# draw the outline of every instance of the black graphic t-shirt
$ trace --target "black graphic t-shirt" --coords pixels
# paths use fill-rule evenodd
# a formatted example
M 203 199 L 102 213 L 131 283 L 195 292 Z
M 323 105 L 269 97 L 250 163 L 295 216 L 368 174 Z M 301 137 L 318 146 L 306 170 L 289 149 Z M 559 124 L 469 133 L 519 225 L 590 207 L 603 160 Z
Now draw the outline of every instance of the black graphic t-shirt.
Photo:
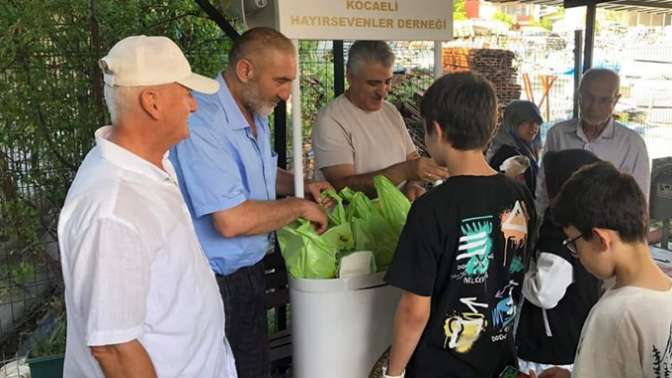
M 456 377 L 495 377 L 508 365 L 515 365 L 512 330 L 517 309 L 529 246 L 528 237 L 534 229 L 534 209 L 531 195 L 525 186 L 500 174 L 492 176 L 458 176 L 449 178 L 445 183 L 416 200 L 412 207 L 398 245 L 395 257 L 385 278 L 389 284 L 419 295 L 432 297 L 430 318 L 407 368 L 407 378 Z

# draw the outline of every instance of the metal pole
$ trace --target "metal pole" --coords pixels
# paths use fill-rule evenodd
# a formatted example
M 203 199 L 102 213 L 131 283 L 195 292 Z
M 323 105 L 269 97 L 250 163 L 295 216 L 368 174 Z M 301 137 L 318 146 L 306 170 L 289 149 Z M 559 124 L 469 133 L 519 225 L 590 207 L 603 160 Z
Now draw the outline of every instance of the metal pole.
M 345 74 L 344 65 L 344 47 L 343 40 L 333 40 L 333 54 L 334 60 L 333 64 L 334 68 L 334 97 L 337 97 L 343 93 L 344 93 Z
M 212 20 L 216 22 L 222 31 L 224 31 L 227 36 L 234 41 L 238 39 L 240 35 L 235 29 L 211 3 L 207 0 L 194 0 L 200 7 Z
M 670 230 L 670 221 L 669 219 L 665 219 L 664 221 L 663 219 L 663 225 L 661 242 L 661 246 L 662 248 L 668 250 L 669 248 Z
M 287 109 L 287 105 L 285 101 L 280 101 L 274 110 L 273 127 L 274 125 L 274 149 L 278 155 L 278 167 L 285 169 L 287 168 Z
M 299 52 L 299 44 L 297 40 L 293 40 L 297 55 L 297 74 L 295 79 L 292 83 L 291 94 L 292 134 L 293 156 L 293 166 L 294 178 L 295 196 L 299 198 L 304 198 L 304 185 L 303 162 L 303 149 L 302 126 L 301 98 L 300 83 L 300 63 L 298 54 Z
M 574 81 L 573 104 L 573 118 L 578 118 L 578 93 L 579 85 L 582 74 L 581 66 L 582 68 L 583 33 L 580 29 L 575 31 L 574 40 L 575 45 L 574 52 Z
M 595 36 L 596 14 L 596 3 L 591 4 L 587 5 L 586 16 L 586 28 L 584 52 L 584 59 L 583 72 L 584 72 L 591 68 L 593 63 L 594 41 Z
M 439 78 L 443 76 L 443 72 L 442 49 L 442 42 L 440 41 L 434 41 L 434 77 L 438 79 Z
M 278 167 L 285 169 L 287 168 L 287 139 L 286 130 L 287 120 L 286 111 L 287 107 L 284 101 L 278 104 L 274 110 L 274 148 L 278 155 Z M 222 31 L 231 39 L 235 41 L 241 36 L 233 27 L 221 14 L 216 8 L 214 8 L 208 0 L 195 0 L 201 8 L 212 20 L 216 22 Z

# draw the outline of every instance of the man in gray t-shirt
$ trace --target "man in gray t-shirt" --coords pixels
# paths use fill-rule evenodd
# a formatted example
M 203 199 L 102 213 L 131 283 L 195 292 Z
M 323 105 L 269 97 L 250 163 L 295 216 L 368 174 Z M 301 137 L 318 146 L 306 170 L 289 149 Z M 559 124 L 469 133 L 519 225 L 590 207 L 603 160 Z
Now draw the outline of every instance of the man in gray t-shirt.
M 356 41 L 349 50 L 347 66 L 347 79 L 350 86 L 345 93 L 338 97 L 319 112 L 313 131 L 312 138 L 316 161 L 316 177 L 327 179 L 338 191 L 345 186 L 374 196 L 373 176 L 384 175 L 401 188 L 412 201 L 424 192 L 421 182 L 432 182 L 448 177 L 447 169 L 437 165 L 433 160 L 420 157 L 410 137 L 400 114 L 394 106 L 385 100 L 390 90 L 393 74 L 394 54 L 386 43 L 381 41 Z

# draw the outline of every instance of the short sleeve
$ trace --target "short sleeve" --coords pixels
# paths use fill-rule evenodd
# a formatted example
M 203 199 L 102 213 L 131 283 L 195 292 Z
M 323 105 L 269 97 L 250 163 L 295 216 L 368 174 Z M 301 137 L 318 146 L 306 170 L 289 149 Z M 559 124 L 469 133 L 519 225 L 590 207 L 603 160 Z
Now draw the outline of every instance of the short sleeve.
M 354 149 L 346 131 L 338 121 L 330 114 L 329 109 L 323 109 L 318 116 L 312 132 L 312 146 L 314 151 L 317 169 L 339 165 L 354 164 Z
M 403 142 L 406 156 L 412 153 L 417 152 L 417 147 L 414 143 L 411 137 L 407 127 L 401 115 L 397 109 L 393 108 L 396 117 L 398 121 Z
M 635 140 L 630 144 L 633 148 L 631 160 L 632 167 L 630 172 L 625 172 L 632 175 L 642 191 L 648 202 L 650 191 L 650 177 L 651 179 L 650 161 L 645 142 L 637 135 Z
M 73 241 L 73 249 L 77 254 L 70 267 L 70 283 L 74 309 L 70 308 L 85 325 L 86 335 L 86 345 L 97 346 L 124 343 L 139 338 L 142 334 L 146 313 L 151 267 L 153 256 L 134 229 L 122 222 L 102 219 L 97 221 L 82 233 L 72 237 Z
M 582 377 L 607 377 L 622 378 L 643 377 L 643 369 L 639 351 L 640 346 L 638 341 L 637 330 L 630 313 L 626 311 L 618 316 L 610 316 L 598 319 L 590 323 L 585 331 L 576 357 L 573 376 Z
M 232 208 L 237 206 L 244 202 L 247 198 L 239 168 L 239 164 L 224 143 L 218 143 L 216 138 L 211 137 L 205 132 L 194 132 L 197 128 L 192 126 L 191 136 L 177 145 L 174 150 L 174 156 L 171 156 L 180 168 L 182 175 L 181 179 L 185 194 L 192 206 L 197 217 Z
M 412 207 L 400 237 L 393 260 L 384 279 L 391 285 L 421 296 L 432 296 L 439 262 L 438 258 L 440 249 L 439 236 L 437 228 L 439 222 L 428 212 L 419 210 L 415 203 Z

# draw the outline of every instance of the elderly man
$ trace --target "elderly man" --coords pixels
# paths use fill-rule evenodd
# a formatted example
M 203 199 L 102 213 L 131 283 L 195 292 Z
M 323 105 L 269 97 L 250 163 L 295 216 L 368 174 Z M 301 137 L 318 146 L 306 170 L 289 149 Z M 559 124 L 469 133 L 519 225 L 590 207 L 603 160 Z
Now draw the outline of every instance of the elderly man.
M 171 154 L 198 236 L 217 278 L 227 315 L 226 333 L 235 357 L 239 377 L 268 377 L 270 364 L 267 337 L 267 321 L 264 299 L 265 287 L 264 268 L 261 260 L 273 244 L 272 232 L 301 217 L 312 221 L 320 233 L 326 228 L 327 218 L 323 208 L 316 202 L 290 197 L 278 200 L 275 195 L 293 195 L 293 175 L 277 167 L 277 155 L 271 152 L 271 136 L 267 118 L 279 101 L 287 100 L 297 69 L 296 52 L 292 42 L 279 32 L 266 28 L 256 28 L 246 32 L 233 45 L 226 70 L 215 79 L 220 83 L 220 90 L 214 95 L 195 95 L 199 107 L 190 120 L 191 138 L 177 145 Z M 307 182 L 307 189 L 314 200 L 320 201 L 320 191 L 330 187 L 327 183 Z
M 337 190 L 347 186 L 374 196 L 373 176 L 384 175 L 397 185 L 403 185 L 404 192 L 412 200 L 425 192 L 419 182 L 433 182 L 447 177 L 448 173 L 446 169 L 437 165 L 433 160 L 420 157 L 410 137 L 400 114 L 394 106 L 385 100 L 390 90 L 393 76 L 394 54 L 386 43 L 381 41 L 356 41 L 349 50 L 347 65 L 347 78 L 349 85 L 347 91 L 321 110 L 313 130 L 312 139 L 316 162 L 316 177 L 326 178 Z
M 105 97 L 113 124 L 96 130 L 96 145 L 84 160 L 69 191 L 59 219 L 58 230 L 68 323 L 64 377 L 236 377 L 232 353 L 224 335 L 224 314 L 215 279 L 205 259 L 181 195 L 173 168 L 167 157 L 167 149 L 188 136 L 187 119 L 197 106 L 191 95 L 191 90 L 212 93 L 218 89 L 217 82 L 192 73 L 189 64 L 177 45 L 165 37 L 133 36 L 118 42 L 100 62 L 105 75 Z
M 606 69 L 590 69 L 584 73 L 579 86 L 579 105 L 580 111 L 579 118 L 566 121 L 554 125 L 548 132 L 545 143 L 544 151 L 556 151 L 568 149 L 584 149 L 592 152 L 599 158 L 610 162 L 622 172 L 632 175 L 647 198 L 650 190 L 650 162 L 645 142 L 638 133 L 615 121 L 613 117 L 614 108 L 620 97 L 619 91 L 620 81 L 619 76 L 613 71 Z M 541 169 L 536 188 L 536 208 L 540 215 L 546 210 L 549 201 L 545 186 L 545 173 Z

